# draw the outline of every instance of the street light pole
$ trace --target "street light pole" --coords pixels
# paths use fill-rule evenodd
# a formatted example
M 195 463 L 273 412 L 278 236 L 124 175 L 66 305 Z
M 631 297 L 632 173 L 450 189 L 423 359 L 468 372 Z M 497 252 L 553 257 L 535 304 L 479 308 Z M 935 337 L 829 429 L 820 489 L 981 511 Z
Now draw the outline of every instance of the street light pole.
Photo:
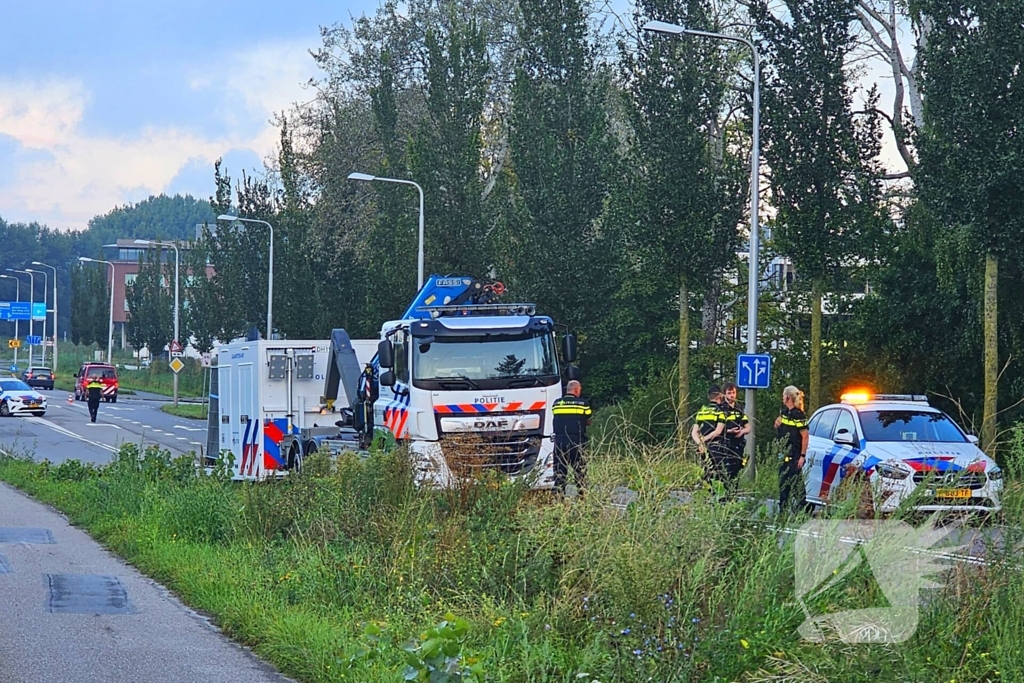
M 16 301 L 20 302 L 20 281 L 17 277 L 6 275 L 0 275 L 0 278 L 7 279 L 11 279 L 15 281 L 17 286 L 16 295 Z M 19 339 L 19 322 L 16 318 L 15 323 L 15 339 Z M 14 353 L 14 365 L 17 366 L 18 358 L 18 348 L 15 346 Z
M 32 310 L 34 306 L 34 275 L 31 271 L 25 270 L 8 269 L 6 271 L 14 273 L 27 274 L 30 276 L 30 306 L 29 329 L 29 336 L 32 336 L 34 331 L 33 320 Z M 33 363 L 33 358 L 32 345 L 29 343 L 29 367 L 32 367 Z
M 268 281 L 267 319 L 266 323 L 267 331 L 267 339 L 272 339 L 272 309 L 273 287 L 273 260 L 274 234 L 272 225 L 268 222 L 262 220 L 243 218 L 226 214 L 219 215 L 217 220 L 249 222 L 261 224 L 267 226 L 270 233 L 269 258 Z
M 113 263 L 108 261 L 83 257 L 79 257 L 79 261 L 85 262 L 102 263 L 109 265 L 111 269 L 110 300 L 109 326 L 108 331 L 107 363 L 113 365 L 112 354 L 113 322 L 115 283 L 115 267 Z
M 48 304 L 47 304 L 49 284 L 48 279 L 49 274 L 44 271 L 38 271 L 27 269 L 25 271 L 35 274 L 40 274 L 44 276 L 44 312 L 42 338 L 42 343 L 40 355 L 40 364 L 44 366 L 46 365 L 45 353 L 46 333 L 48 313 Z
M 754 67 L 752 105 L 751 197 L 750 233 L 748 263 L 748 301 L 747 352 L 751 354 L 757 353 L 759 257 L 759 172 L 760 150 L 760 58 L 755 45 L 748 39 L 738 36 L 688 29 L 682 26 L 658 21 L 649 21 L 644 25 L 643 30 L 675 36 L 690 35 L 739 42 L 749 48 L 752 54 Z M 755 389 L 745 389 L 745 411 L 750 421 L 751 429 L 746 446 L 746 453 L 748 460 L 748 473 L 752 479 L 756 474 L 756 453 L 755 442 L 756 424 Z
M 59 358 L 58 349 L 58 283 L 57 270 L 55 267 L 33 260 L 32 265 L 49 268 L 53 270 L 54 277 L 53 286 L 53 330 L 54 342 L 52 358 L 53 358 L 53 366 L 52 371 L 55 376 L 58 371 L 58 362 Z
M 174 249 L 175 255 L 175 292 L 174 315 L 174 342 L 180 344 L 179 329 L 179 281 L 180 265 L 179 250 L 177 245 L 173 243 L 144 240 L 136 239 L 135 244 L 150 246 L 169 246 Z M 179 392 L 178 389 L 178 373 L 175 371 L 173 379 L 173 402 L 174 406 L 178 405 Z
M 349 180 L 390 182 L 393 183 L 411 185 L 416 187 L 419 193 L 419 231 L 418 235 L 419 239 L 418 252 L 418 291 L 422 289 L 424 280 L 424 195 L 422 187 L 414 181 L 400 179 L 388 178 L 353 172 L 348 177 Z

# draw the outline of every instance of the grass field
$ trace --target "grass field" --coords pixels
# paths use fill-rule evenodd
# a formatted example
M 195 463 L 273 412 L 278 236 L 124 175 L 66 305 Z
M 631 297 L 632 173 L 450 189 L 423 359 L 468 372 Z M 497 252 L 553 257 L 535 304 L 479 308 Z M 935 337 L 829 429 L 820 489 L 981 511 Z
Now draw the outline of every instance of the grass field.
M 206 420 L 208 416 L 208 405 L 204 404 L 194 404 L 180 403 L 176 406 L 171 403 L 161 405 L 162 411 L 175 416 L 199 420 Z
M 112 465 L 98 470 L 70 460 L 58 467 L 17 457 L 0 457 L 0 478 L 59 508 L 117 553 L 215 619 L 224 630 L 300 681 L 392 681 L 405 680 L 537 682 L 745 681 L 868 682 L 1024 681 L 1024 576 L 998 563 L 1022 558 L 995 555 L 993 567 L 959 566 L 927 595 L 914 636 L 902 643 L 849 645 L 830 634 L 823 643 L 803 640 L 797 630 L 807 616 L 794 600 L 794 549 L 787 537 L 750 520 L 756 508 L 742 502 L 716 503 L 699 494 L 692 503 L 672 505 L 672 491 L 694 487 L 697 470 L 667 448 L 650 448 L 619 442 L 595 446 L 589 473 L 592 482 L 586 500 L 565 501 L 497 480 L 446 491 L 417 490 L 403 451 L 334 461 L 310 459 L 303 473 L 278 482 L 238 484 L 216 474 L 196 477 L 191 460 L 125 447 Z M 861 568 L 807 605 L 813 613 L 886 605 L 872 574 Z M 1020 435 L 1007 465 L 1006 521 L 1019 528 L 1024 519 L 1020 464 L 1024 458 L 1024 436 Z M 639 496 L 624 512 L 605 505 L 615 485 L 628 485 Z M 771 463 L 760 467 L 755 497 L 768 496 L 773 485 Z M 447 679 L 431 669 L 465 672 Z

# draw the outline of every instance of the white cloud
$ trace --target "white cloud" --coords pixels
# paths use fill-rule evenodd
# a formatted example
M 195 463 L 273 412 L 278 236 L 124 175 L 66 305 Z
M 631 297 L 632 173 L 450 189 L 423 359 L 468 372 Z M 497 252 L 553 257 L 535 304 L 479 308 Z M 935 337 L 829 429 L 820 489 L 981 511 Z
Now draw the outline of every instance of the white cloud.
M 278 134 L 271 122 L 273 113 L 312 96 L 301 87 L 316 70 L 306 44 L 284 43 L 250 47 L 223 60 L 210 59 L 201 70 L 181 74 L 182 82 L 209 95 L 203 122 L 184 120 L 175 125 L 141 127 L 137 132 L 121 136 L 86 132 L 82 123 L 91 99 L 86 83 L 76 79 L 28 80 L 0 80 L 0 135 L 13 139 L 20 148 L 22 162 L 15 168 L 7 169 L 5 186 L 0 191 L 0 216 L 9 221 L 38 221 L 53 227 L 84 228 L 91 217 L 109 211 L 112 207 L 163 192 L 184 166 L 202 159 L 212 167 L 214 161 L 230 150 L 253 150 L 261 159 L 274 152 Z M 229 133 L 216 136 L 204 135 L 201 131 L 212 115 Z

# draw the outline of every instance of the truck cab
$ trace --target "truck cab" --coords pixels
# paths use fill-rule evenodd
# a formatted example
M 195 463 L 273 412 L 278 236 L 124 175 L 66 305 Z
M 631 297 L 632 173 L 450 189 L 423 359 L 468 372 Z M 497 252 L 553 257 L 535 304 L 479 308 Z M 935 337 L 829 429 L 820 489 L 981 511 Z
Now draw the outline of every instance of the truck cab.
M 383 324 L 377 357 L 379 390 L 373 405 L 373 422 L 377 431 L 409 448 L 416 461 L 418 481 L 445 487 L 457 479 L 492 470 L 514 477 L 528 477 L 535 488 L 553 487 L 553 437 L 551 404 L 564 394 L 553 319 L 536 314 L 533 304 L 459 303 L 436 303 L 445 300 L 428 284 L 403 318 Z M 567 364 L 575 361 L 575 339 L 568 335 L 563 338 L 563 357 Z M 579 370 L 569 365 L 569 378 L 576 378 Z M 451 281 L 431 279 L 434 285 Z

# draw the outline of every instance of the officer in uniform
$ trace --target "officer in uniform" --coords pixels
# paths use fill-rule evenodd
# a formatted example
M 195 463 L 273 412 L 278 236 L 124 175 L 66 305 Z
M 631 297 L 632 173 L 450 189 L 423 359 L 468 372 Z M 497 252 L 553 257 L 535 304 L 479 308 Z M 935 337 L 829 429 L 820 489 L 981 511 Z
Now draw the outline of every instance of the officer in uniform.
M 86 386 L 87 394 L 87 404 L 92 424 L 96 422 L 98 409 L 102 396 L 103 385 L 98 378 L 94 378 L 90 379 Z
M 569 467 L 573 470 L 577 488 L 582 496 L 585 483 L 585 455 L 583 451 L 587 441 L 586 431 L 591 422 L 592 410 L 588 400 L 579 397 L 583 388 L 578 380 L 570 380 L 566 388 L 566 395 L 556 400 L 552 405 L 555 454 L 554 470 L 555 478 L 555 489 L 564 494 Z
M 708 390 L 707 403 L 702 406 L 695 417 L 695 422 L 691 432 L 691 438 L 697 444 L 698 450 L 702 457 L 706 482 L 710 485 L 712 479 L 727 483 L 723 466 L 726 453 L 725 448 L 725 441 L 723 436 L 725 429 L 725 416 L 722 404 L 722 392 L 720 386 L 713 385 Z
M 783 408 L 775 423 L 778 438 L 786 440 L 784 451 L 780 456 L 779 479 L 779 511 L 785 513 L 793 512 L 791 498 L 797 500 L 799 507 L 808 508 L 802 473 L 802 468 L 804 464 L 809 440 L 808 422 L 804 410 L 803 392 L 794 386 L 787 386 L 783 392 Z
M 725 415 L 725 443 L 727 454 L 725 461 L 726 474 L 732 482 L 737 481 L 741 470 L 746 464 L 745 452 L 746 442 L 746 435 L 750 433 L 751 429 L 748 417 L 737 405 L 738 386 L 730 382 L 724 386 L 724 400 L 722 404 Z

